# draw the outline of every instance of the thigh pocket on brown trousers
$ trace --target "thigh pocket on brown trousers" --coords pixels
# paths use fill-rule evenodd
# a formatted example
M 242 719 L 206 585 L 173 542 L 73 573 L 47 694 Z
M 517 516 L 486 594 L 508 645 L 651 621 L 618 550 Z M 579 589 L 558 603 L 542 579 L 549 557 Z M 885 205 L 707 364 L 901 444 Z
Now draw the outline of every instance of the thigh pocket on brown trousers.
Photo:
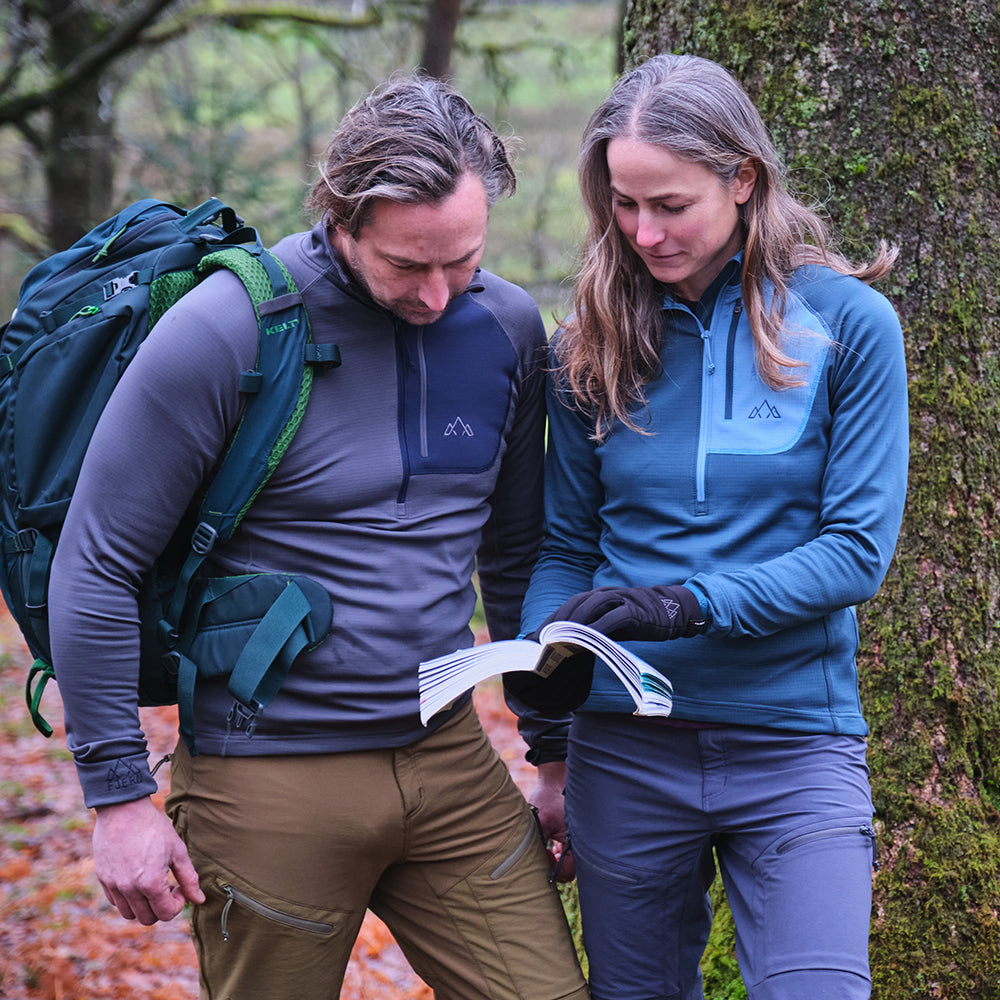
M 443 903 L 496 998 L 557 997 L 574 996 L 585 988 L 558 891 L 548 880 L 548 861 L 534 817 L 525 809 L 525 823 L 517 825 L 501 847 L 488 857 L 478 868 L 444 895 Z
M 307 1000 L 334 995 L 347 964 L 363 915 L 304 905 L 266 891 L 209 860 L 194 857 L 207 902 L 194 908 L 192 919 L 202 981 L 209 996 L 253 1000 L 269 1000 L 284 996 Z
M 203 937 L 226 941 L 262 934 L 273 934 L 282 930 L 315 938 L 331 940 L 361 921 L 352 919 L 351 913 L 302 904 L 264 890 L 213 862 L 200 857 L 196 863 L 207 899 L 198 909 L 199 934 Z

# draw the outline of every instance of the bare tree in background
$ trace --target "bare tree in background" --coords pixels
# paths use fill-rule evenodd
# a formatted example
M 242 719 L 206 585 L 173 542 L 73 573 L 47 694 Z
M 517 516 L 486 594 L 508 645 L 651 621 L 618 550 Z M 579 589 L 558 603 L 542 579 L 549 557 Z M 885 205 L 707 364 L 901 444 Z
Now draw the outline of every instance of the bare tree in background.
M 43 3 L 15 0 L 0 11 L 5 68 L 0 73 L 0 126 L 15 127 L 33 148 L 44 169 L 48 218 L 44 224 L 46 241 L 53 250 L 68 246 L 109 213 L 114 149 L 114 98 L 124 76 L 142 53 L 205 24 L 220 24 L 236 30 L 252 30 L 264 23 L 279 21 L 298 25 L 304 30 L 356 30 L 381 24 L 379 8 L 367 3 L 358 14 L 331 9 L 329 5 L 307 7 L 266 0 L 249 8 L 236 3 L 193 4 L 178 0 L 52 0 Z
M 451 57 L 458 25 L 461 15 L 462 0 L 430 0 L 424 34 L 424 45 L 420 65 L 427 74 L 439 79 L 446 80 L 451 77 Z

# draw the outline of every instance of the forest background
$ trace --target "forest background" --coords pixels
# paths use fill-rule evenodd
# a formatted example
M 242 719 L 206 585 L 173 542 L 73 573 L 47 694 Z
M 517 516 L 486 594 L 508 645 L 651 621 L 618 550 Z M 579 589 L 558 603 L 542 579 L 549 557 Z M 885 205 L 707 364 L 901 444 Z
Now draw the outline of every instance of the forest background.
M 105 102 L 103 148 L 112 149 L 109 198 L 91 210 L 90 226 L 140 197 L 157 197 L 190 209 L 209 196 L 221 197 L 260 231 L 266 245 L 308 225 L 300 206 L 332 127 L 357 98 L 391 73 L 419 66 L 427 40 L 425 19 L 435 0 L 398 0 L 369 4 L 328 1 L 311 7 L 334 12 L 323 24 L 271 17 L 240 27 L 233 18 L 221 21 L 176 18 L 114 61 L 97 99 Z M 532 3 L 509 0 L 464 2 L 448 64 L 454 83 L 503 135 L 513 137 L 519 191 L 493 208 L 484 266 L 532 290 L 551 324 L 551 309 L 562 305 L 582 224 L 574 163 L 584 123 L 614 80 L 619 39 L 620 0 Z M 23 274 L 46 252 L 63 248 L 57 199 L 71 201 L 79 193 L 51 187 L 39 149 L 53 144 L 40 128 L 17 117 L 25 97 L 8 84 L 0 61 L 0 317 L 10 316 Z M 61 152 L 49 152 L 54 161 L 89 157 L 83 138 Z M 0 14 L 0 29 L 10 47 L 14 39 L 14 6 Z M 212 10 L 213 4 L 180 0 L 179 11 Z M 227 6 L 240 9 L 243 0 L 228 0 Z
M 209 21 L 152 46 L 138 46 L 116 61 L 103 88 L 111 127 L 102 139 L 113 151 L 110 197 L 89 222 L 93 225 L 140 197 L 155 197 L 189 208 L 214 195 L 231 204 L 268 244 L 309 225 L 300 207 L 331 128 L 356 99 L 391 72 L 416 66 L 427 52 L 424 19 L 434 0 L 366 5 L 349 2 L 312 4 L 353 18 L 360 26 L 343 30 L 280 19 L 258 22 L 251 31 Z M 32 658 L 0 603 L 0 998 L 6 1000 L 105 1000 L 140 997 L 146 1000 L 192 1000 L 198 995 L 196 963 L 185 919 L 147 929 L 121 919 L 104 899 L 94 877 L 90 848 L 92 816 L 85 808 L 65 745 L 58 692 L 46 692 L 45 715 L 57 730 L 49 741 L 34 730 L 25 711 L 23 685 Z M 584 122 L 615 80 L 620 2 L 503 2 L 465 3 L 448 61 L 455 84 L 503 134 L 513 137 L 519 191 L 493 208 L 484 265 L 533 292 L 550 329 L 566 303 L 574 250 L 583 229 L 574 162 Z M 15 3 L 0 11 L 0 127 L 0 152 L 0 322 L 10 315 L 23 276 L 46 252 L 61 249 L 47 173 L 36 147 L 44 140 L 29 122 L 28 134 L 3 114 L 19 99 L 12 72 L 18 33 L 32 26 L 17 19 L 25 4 Z M 357 944 L 343 994 L 345 1000 L 429 1000 L 431 993 L 409 969 L 384 926 L 369 914 Z M 476 691 L 480 716 L 519 784 L 528 792 L 534 776 L 496 682 Z M 176 730 L 174 709 L 143 709 L 144 725 L 155 759 L 170 751 Z M 106 14 L 129 4 L 86 1 Z M 33 84 L 46 85 L 42 70 L 28 70 Z M 212 5 L 183 2 L 179 7 L 195 11 Z M 365 9 L 380 14 L 366 27 Z M 168 767 L 158 773 L 165 792 Z
M 893 565 L 877 598 L 859 609 L 861 697 L 872 728 L 869 751 L 881 867 L 873 885 L 872 960 L 874 1000 L 989 1000 L 1000 995 L 1000 545 L 1000 62 L 1000 9 L 994 0 L 628 0 L 617 3 L 503 3 L 498 0 L 129 0 L 12 0 L 0 6 L 0 316 L 14 303 L 17 281 L 46 246 L 63 247 L 89 211 L 91 225 L 141 194 L 155 194 L 189 206 L 214 193 L 235 205 L 271 240 L 304 224 L 297 207 L 324 134 L 349 101 L 392 67 L 413 65 L 428 35 L 420 18 L 462 10 L 451 54 L 456 80 L 485 114 L 522 136 L 519 194 L 495 211 L 486 264 L 531 287 L 547 316 L 563 307 L 580 225 L 573 165 L 582 124 L 613 80 L 616 61 L 629 66 L 658 51 L 694 51 L 730 66 L 758 103 L 799 190 L 824 204 L 853 256 L 865 256 L 883 235 L 900 244 L 900 262 L 882 288 L 901 314 L 910 376 L 911 462 L 906 514 Z M 27 663 L 14 636 L 0 662 L 0 997 L 188 997 L 176 976 L 192 974 L 164 938 L 108 917 L 89 871 L 88 819 L 58 737 L 42 742 L 27 726 L 18 689 Z M 706 995 L 714 1000 L 743 998 L 722 905 L 706 963 Z M 378 935 L 361 943 L 359 996 L 417 996 L 406 987 L 380 994 L 382 979 L 364 960 L 384 961 L 392 947 Z M 507 717 L 481 702 L 491 731 L 517 775 L 522 758 Z M 55 37 L 53 14 L 83 17 Z M 170 925 L 178 949 L 191 948 L 180 926 Z M 61 68 L 46 90 L 47 60 Z M 260 16 L 276 6 L 286 11 L 283 21 Z M 145 16 L 157 29 L 129 33 Z M 94 76 L 92 54 L 108 61 Z M 346 16 L 353 28 L 331 29 Z

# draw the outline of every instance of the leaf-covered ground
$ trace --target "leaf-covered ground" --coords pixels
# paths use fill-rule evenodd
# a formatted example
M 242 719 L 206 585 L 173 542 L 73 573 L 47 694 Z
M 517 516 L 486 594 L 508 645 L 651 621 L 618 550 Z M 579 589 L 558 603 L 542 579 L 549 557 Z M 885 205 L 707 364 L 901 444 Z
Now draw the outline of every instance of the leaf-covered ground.
M 5 609 L 0 603 L 0 999 L 17 1000 L 197 1000 L 197 971 L 187 922 L 183 917 L 148 928 L 122 919 L 106 901 L 95 880 L 91 855 L 92 813 L 84 808 L 71 759 L 65 750 L 61 708 L 55 685 L 45 692 L 43 712 L 56 729 L 52 739 L 45 739 L 33 728 L 24 706 L 23 685 L 31 659 Z M 342 995 L 345 1000 L 430 1000 L 432 993 L 410 970 L 385 927 L 369 913 L 354 951 Z M 522 789 L 530 784 L 532 768 L 523 761 L 523 746 L 495 681 L 477 689 L 476 702 L 484 724 Z M 153 761 L 170 752 L 176 736 L 174 709 L 143 709 L 145 727 Z M 167 785 L 166 766 L 161 769 L 161 802 Z

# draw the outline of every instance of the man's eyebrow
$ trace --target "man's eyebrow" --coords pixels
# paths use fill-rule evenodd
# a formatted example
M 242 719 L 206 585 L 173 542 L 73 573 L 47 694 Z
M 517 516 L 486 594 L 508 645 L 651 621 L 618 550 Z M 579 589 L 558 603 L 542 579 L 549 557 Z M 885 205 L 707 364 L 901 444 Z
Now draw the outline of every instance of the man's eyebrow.
M 382 254 L 383 258 L 391 263 L 398 265 L 423 267 L 428 262 L 409 259 L 391 253 L 383 252 Z M 473 257 L 482 249 L 485 244 L 485 240 L 462 256 L 446 262 L 443 266 L 450 266 L 465 263 Z

